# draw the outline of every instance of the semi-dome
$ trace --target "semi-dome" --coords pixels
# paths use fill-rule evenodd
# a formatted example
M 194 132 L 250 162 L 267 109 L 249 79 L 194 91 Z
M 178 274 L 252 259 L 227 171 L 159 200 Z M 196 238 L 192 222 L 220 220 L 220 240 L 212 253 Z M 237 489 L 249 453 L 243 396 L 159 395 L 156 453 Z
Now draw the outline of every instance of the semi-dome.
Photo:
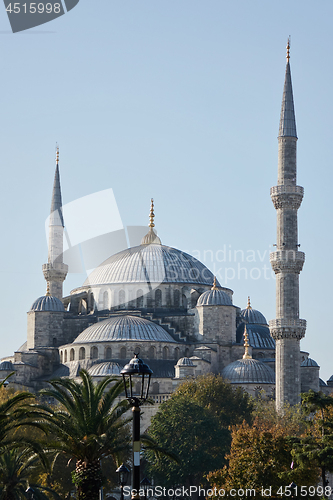
M 232 305 L 232 301 L 228 294 L 223 291 L 218 289 L 217 286 L 216 278 L 215 276 L 212 289 L 205 292 L 200 296 L 197 302 L 197 306 L 227 306 Z
M 14 369 L 13 365 L 11 361 L 4 361 L 0 363 L 0 371 L 10 371 L 14 370 Z
M 120 373 L 124 366 L 120 366 L 118 363 L 110 361 L 106 361 L 108 362 L 97 363 L 88 369 L 88 373 L 92 376 L 96 376 L 103 377 L 111 375 L 120 375 Z
M 306 358 L 301 364 L 302 367 L 318 367 L 319 369 L 319 366 L 316 361 L 311 358 Z
M 44 295 L 46 296 L 39 297 L 32 305 L 30 309 L 30 311 L 45 311 L 60 312 L 64 312 L 65 310 L 62 301 L 56 297 L 55 297 L 48 295 Z
M 162 327 L 152 322 L 140 317 L 125 315 L 123 316 L 115 316 L 100 322 L 94 324 L 83 331 L 74 341 L 74 343 L 83 343 L 121 341 L 146 341 L 171 342 L 176 342 Z
M 190 358 L 186 357 L 183 357 L 179 359 L 177 363 L 177 366 L 194 366 L 192 360 Z
M 273 370 L 267 365 L 258 360 L 252 359 L 253 358 L 247 359 L 242 358 L 228 365 L 222 372 L 222 376 L 227 379 L 232 383 L 244 384 L 248 383 L 257 384 L 275 384 L 275 374 Z
M 259 311 L 252 308 L 250 302 L 250 297 L 248 297 L 248 303 L 247 308 L 242 310 L 240 314 L 242 318 L 246 323 L 253 324 L 267 325 L 267 321 L 263 314 Z
M 85 281 L 83 286 L 95 286 L 109 284 L 142 283 L 187 283 L 197 285 L 212 285 L 214 277 L 210 270 L 198 260 L 186 253 L 171 247 L 158 244 L 152 244 L 148 245 L 142 245 L 124 250 L 112 256 L 105 261 L 92 272 Z
M 248 335 L 249 339 L 249 343 L 253 348 L 264 349 L 275 349 L 275 341 L 270 334 L 269 327 L 264 325 L 256 324 L 246 324 L 246 328 Z M 236 343 L 244 345 L 244 336 L 245 322 L 238 325 L 236 332 Z

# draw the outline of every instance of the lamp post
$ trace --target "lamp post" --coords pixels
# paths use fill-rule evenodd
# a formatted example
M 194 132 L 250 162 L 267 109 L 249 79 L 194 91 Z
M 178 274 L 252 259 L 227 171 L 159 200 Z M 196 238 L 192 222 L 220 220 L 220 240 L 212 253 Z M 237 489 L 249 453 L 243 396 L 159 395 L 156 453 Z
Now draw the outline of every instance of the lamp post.
M 121 466 L 117 468 L 116 473 L 120 474 L 119 475 L 119 481 L 121 492 L 121 496 L 120 500 L 124 500 L 124 496 L 123 489 L 124 485 L 126 485 L 129 473 L 130 473 L 129 469 L 123 464 Z
M 133 420 L 133 463 L 132 486 L 132 499 L 140 499 L 139 493 L 140 487 L 140 449 L 141 445 L 140 440 L 140 404 L 145 401 L 148 397 L 149 388 L 152 371 L 138 356 L 138 354 L 134 354 L 134 358 L 127 363 L 121 372 L 123 377 L 126 399 L 132 404 Z M 133 389 L 133 386 L 137 380 L 140 385 L 136 384 Z

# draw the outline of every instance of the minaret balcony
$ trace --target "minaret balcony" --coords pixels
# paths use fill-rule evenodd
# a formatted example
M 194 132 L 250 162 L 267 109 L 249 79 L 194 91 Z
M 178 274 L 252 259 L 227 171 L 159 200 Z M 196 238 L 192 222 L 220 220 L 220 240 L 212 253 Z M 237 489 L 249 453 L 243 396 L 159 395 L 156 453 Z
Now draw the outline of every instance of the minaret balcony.
M 286 185 L 278 185 L 274 186 L 270 189 L 270 193 L 275 209 L 284 209 L 282 208 L 298 210 L 301 204 L 304 194 L 304 188 L 300 186 Z
M 288 319 L 280 318 L 278 319 L 270 320 L 269 325 L 271 336 L 276 340 L 287 338 L 293 338 L 300 339 L 305 336 L 306 326 L 307 322 L 303 319 Z
M 270 262 L 273 270 L 276 274 L 282 272 L 295 273 L 299 274 L 303 267 L 305 260 L 305 253 L 300 251 L 292 250 L 283 250 L 281 251 L 277 251 L 270 253 Z

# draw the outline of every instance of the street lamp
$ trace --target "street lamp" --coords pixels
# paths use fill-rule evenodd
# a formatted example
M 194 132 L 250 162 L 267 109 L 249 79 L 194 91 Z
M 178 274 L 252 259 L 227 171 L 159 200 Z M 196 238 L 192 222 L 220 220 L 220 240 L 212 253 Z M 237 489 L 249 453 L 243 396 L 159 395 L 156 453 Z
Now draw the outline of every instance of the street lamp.
M 133 420 L 133 464 L 132 487 L 132 499 L 140 499 L 139 493 L 140 487 L 140 450 L 141 446 L 140 441 L 140 404 L 145 401 L 148 397 L 149 388 L 152 371 L 138 356 L 138 354 L 134 354 L 134 358 L 127 363 L 121 372 L 123 377 L 126 399 L 132 404 Z M 139 383 L 134 384 L 137 380 Z
M 120 500 L 124 500 L 124 496 L 123 489 L 124 486 L 127 482 L 128 476 L 130 472 L 128 468 L 123 464 L 121 466 L 117 468 L 116 473 L 120 474 L 119 475 L 119 481 L 121 492 L 121 496 Z

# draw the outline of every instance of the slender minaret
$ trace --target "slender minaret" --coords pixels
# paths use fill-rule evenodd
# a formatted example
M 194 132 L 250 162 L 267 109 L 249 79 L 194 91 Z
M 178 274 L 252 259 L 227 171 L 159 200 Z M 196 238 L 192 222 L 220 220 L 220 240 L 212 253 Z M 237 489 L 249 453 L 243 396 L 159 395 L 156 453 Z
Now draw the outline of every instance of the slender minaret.
M 61 300 L 63 296 L 63 281 L 65 280 L 68 270 L 68 266 L 63 263 L 63 242 L 64 224 L 62 210 L 62 202 L 59 169 L 59 149 L 57 146 L 56 161 L 56 166 L 51 205 L 51 209 L 49 221 L 49 235 L 48 258 L 48 263 L 42 266 L 44 276 L 49 285 L 49 292 L 51 296 L 59 298 Z
M 276 319 L 269 322 L 271 335 L 276 340 L 276 406 L 278 411 L 282 412 L 285 402 L 294 405 L 300 401 L 301 384 L 300 377 L 300 339 L 305 336 L 306 321 L 299 318 L 299 274 L 304 264 L 305 254 L 299 251 L 297 212 L 301 204 L 303 196 L 303 188 L 296 185 L 296 149 L 297 139 L 290 66 L 290 42 L 288 38 L 287 51 L 287 60 L 283 95 L 278 140 L 278 185 L 271 188 L 271 196 L 274 206 L 277 211 L 277 238 L 276 251 L 270 254 L 271 265 L 276 275 Z

